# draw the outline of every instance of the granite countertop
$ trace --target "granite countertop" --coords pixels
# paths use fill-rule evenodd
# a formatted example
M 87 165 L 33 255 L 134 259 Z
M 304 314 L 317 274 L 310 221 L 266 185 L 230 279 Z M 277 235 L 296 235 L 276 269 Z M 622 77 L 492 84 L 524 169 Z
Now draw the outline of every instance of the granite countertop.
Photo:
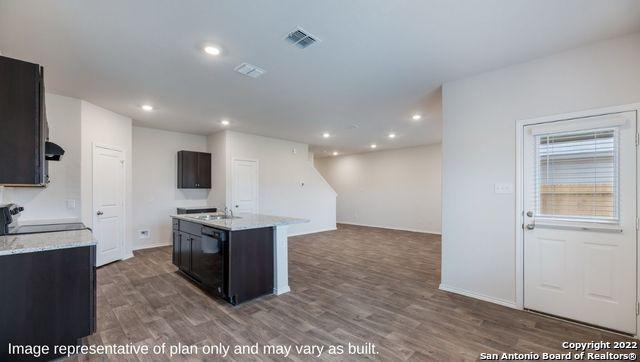
M 258 214 L 251 214 L 245 213 L 239 214 L 233 219 L 209 220 L 201 220 L 194 217 L 205 215 L 223 215 L 223 213 L 200 213 L 198 214 L 172 215 L 171 217 L 178 219 L 197 223 L 215 228 L 227 230 L 231 231 L 253 229 L 267 227 L 274 227 L 295 224 L 308 223 L 309 220 L 297 218 L 286 217 Z
M 87 229 L 79 230 L 56 232 L 10 235 L 6 235 L 0 236 L 0 256 L 13 254 L 44 251 L 77 247 L 96 245 L 92 232 Z

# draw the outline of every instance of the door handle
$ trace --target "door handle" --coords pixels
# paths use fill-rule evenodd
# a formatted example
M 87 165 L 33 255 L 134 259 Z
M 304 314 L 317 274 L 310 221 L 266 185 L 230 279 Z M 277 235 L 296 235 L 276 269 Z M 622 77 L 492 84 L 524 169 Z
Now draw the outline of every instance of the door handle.
M 235 205 L 236 208 L 240 207 L 238 206 L 240 205 Z
M 104 214 L 102 211 L 97 211 L 96 215 L 100 216 Z

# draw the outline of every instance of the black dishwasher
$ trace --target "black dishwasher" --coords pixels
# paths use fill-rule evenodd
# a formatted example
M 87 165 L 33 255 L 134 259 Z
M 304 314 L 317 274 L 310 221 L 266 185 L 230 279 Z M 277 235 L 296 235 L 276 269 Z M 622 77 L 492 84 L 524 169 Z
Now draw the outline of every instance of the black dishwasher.
M 191 251 L 192 249 L 191 260 L 191 273 L 193 277 L 199 280 L 201 284 L 211 291 L 222 296 L 226 294 L 224 270 L 226 244 L 227 240 L 226 231 L 211 228 L 203 226 L 201 237 L 194 237 L 192 240 Z

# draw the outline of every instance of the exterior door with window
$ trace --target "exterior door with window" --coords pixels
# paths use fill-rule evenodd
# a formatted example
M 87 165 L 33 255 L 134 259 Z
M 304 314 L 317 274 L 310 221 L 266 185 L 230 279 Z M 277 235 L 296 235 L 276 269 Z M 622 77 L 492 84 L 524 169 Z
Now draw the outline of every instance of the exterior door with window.
M 526 126 L 524 136 L 524 283 L 524 308 L 632 334 L 636 332 L 636 136 L 636 111 Z

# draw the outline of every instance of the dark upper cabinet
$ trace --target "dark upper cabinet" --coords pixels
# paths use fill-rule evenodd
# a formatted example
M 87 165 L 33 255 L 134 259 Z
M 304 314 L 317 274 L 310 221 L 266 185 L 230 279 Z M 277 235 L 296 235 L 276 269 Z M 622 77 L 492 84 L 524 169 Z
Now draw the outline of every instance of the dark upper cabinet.
M 178 178 L 178 188 L 195 189 L 207 189 L 211 188 L 211 154 L 207 153 L 187 151 L 178 151 L 178 168 L 177 172 Z
M 45 143 L 48 137 L 48 129 L 45 112 L 43 70 L 39 65 L 1 56 L 0 58 L 0 156 L 0 185 L 27 186 L 44 186 L 47 182 L 47 163 L 45 159 Z

